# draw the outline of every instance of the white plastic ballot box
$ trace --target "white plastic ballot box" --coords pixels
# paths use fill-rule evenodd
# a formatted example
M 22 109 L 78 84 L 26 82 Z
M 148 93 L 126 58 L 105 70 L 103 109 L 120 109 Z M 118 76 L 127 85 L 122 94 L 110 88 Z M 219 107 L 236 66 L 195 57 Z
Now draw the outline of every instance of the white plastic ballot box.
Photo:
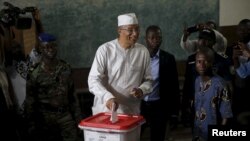
M 138 116 L 119 114 L 117 115 L 118 121 L 114 123 L 113 124 L 110 120 L 111 114 L 109 113 L 101 113 L 97 114 L 82 120 L 79 124 L 78 127 L 83 130 L 84 134 L 84 141 L 140 141 L 140 138 L 141 126 L 144 122 L 145 124 L 145 120 L 142 116 Z

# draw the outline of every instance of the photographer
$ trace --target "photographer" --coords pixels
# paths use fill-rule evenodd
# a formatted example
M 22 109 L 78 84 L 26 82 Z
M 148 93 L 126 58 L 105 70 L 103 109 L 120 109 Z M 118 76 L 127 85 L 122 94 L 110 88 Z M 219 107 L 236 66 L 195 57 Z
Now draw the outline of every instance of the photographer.
M 0 25 L 1 29 L 0 32 L 4 38 L 3 43 L 5 55 L 5 65 L 12 65 L 12 61 L 11 50 L 10 48 L 11 44 L 16 37 L 15 36 L 15 32 L 13 31 L 21 31 L 25 29 L 30 29 L 32 24 L 32 18 L 25 17 L 22 15 L 25 15 L 27 13 L 34 13 L 37 9 L 34 7 L 26 7 L 22 9 L 18 7 L 14 6 L 10 3 L 8 2 L 4 2 L 3 5 L 7 7 L 3 9 L 1 9 L 0 14 Z
M 4 37 L 4 42 L 5 62 L 6 72 L 11 85 L 15 101 L 13 102 L 15 106 L 12 110 L 15 110 L 15 119 L 11 121 L 14 123 L 17 130 L 16 133 L 18 132 L 19 140 L 26 140 L 26 122 L 24 116 L 23 109 L 23 105 L 26 95 L 26 86 L 27 74 L 29 69 L 35 60 L 37 63 L 39 59 L 33 59 L 38 57 L 40 53 L 35 53 L 32 51 L 32 53 L 37 55 L 31 59 L 31 57 L 26 57 L 25 55 L 24 48 L 15 38 L 14 30 L 22 32 L 23 29 L 27 29 L 31 28 L 32 18 L 23 18 L 23 14 L 29 13 L 32 14 L 34 20 L 36 25 L 36 31 L 38 34 L 43 31 L 42 25 L 41 24 L 39 12 L 37 8 L 33 7 L 27 7 L 23 9 L 18 8 L 7 2 L 4 2 L 4 4 L 7 8 L 1 10 L 1 21 L 0 19 L 2 30 L 2 34 Z M 38 48 L 38 45 L 34 48 Z
M 3 2 L 5 3 L 3 4 L 9 8 L 1 10 L 1 12 L 4 12 L 1 18 L 1 26 L 5 28 L 3 28 L 5 40 L 4 46 L 5 52 L 5 60 L 6 60 L 5 64 L 9 78 L 12 84 L 15 97 L 16 101 L 16 109 L 18 114 L 21 114 L 23 109 L 22 106 L 25 96 L 26 79 L 28 70 L 31 64 L 29 58 L 28 59 L 25 55 L 24 48 L 15 38 L 14 29 L 18 31 L 22 31 L 24 29 L 31 28 L 31 23 L 28 22 L 32 21 L 31 17 L 29 20 L 26 18 L 24 19 L 19 16 L 20 14 L 24 14 L 27 12 L 32 12 L 33 18 L 34 16 L 35 21 L 41 21 L 35 19 L 35 16 L 39 17 L 41 16 L 37 15 L 37 9 L 34 7 L 27 7 L 23 9 L 18 8 L 7 2 Z M 21 22 L 21 20 L 24 20 L 24 21 Z
M 239 40 L 235 46 L 233 48 L 233 55 L 232 57 L 234 65 L 235 72 L 234 82 L 233 105 L 233 111 L 235 116 L 236 124 L 245 124 L 249 126 L 250 122 L 249 120 L 250 112 L 249 104 L 250 95 L 249 97 L 250 85 L 250 60 L 249 62 L 250 56 L 250 19 L 244 19 L 239 22 L 239 23 L 237 27 L 237 33 Z
M 192 40 L 190 40 L 188 39 L 191 34 L 194 33 L 199 32 L 203 29 L 205 28 L 209 28 L 213 30 L 215 34 L 216 38 L 216 42 L 213 48 L 218 54 L 225 58 L 228 57 L 225 54 L 225 53 L 227 46 L 227 40 L 221 33 L 217 31 L 215 22 L 211 21 L 207 21 L 204 25 L 204 23 L 200 23 L 194 26 L 187 28 L 184 29 L 184 34 L 182 36 L 180 44 L 181 48 L 188 52 L 189 53 L 193 53 L 197 51 L 198 47 L 198 39 Z

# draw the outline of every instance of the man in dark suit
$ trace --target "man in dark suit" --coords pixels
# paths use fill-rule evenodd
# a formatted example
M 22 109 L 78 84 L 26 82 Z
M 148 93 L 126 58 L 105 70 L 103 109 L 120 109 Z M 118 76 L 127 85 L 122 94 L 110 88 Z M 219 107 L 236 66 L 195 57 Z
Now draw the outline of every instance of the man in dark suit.
M 167 52 L 160 49 L 159 48 L 162 42 L 162 34 L 161 30 L 158 26 L 152 25 L 147 28 L 146 33 L 146 41 L 147 47 L 150 53 L 151 59 L 151 70 L 153 81 L 153 92 L 143 98 L 141 108 L 141 113 L 146 120 L 146 124 L 142 125 L 142 131 L 149 126 L 150 130 L 150 141 L 164 141 L 166 133 L 166 128 L 170 120 L 173 116 L 177 117 L 179 110 L 179 88 L 178 75 L 176 65 L 175 57 L 171 54 Z

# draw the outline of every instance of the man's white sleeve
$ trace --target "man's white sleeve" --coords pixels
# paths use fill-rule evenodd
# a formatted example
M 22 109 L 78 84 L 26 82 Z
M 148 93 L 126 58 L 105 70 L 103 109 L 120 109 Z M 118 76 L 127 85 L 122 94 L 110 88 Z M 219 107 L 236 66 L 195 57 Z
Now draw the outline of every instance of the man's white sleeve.
M 100 48 L 99 48 L 96 53 L 91 69 L 89 73 L 88 80 L 89 91 L 93 94 L 101 99 L 103 103 L 107 103 L 105 102 L 111 98 L 115 98 L 114 97 L 105 87 L 105 84 L 103 83 L 108 83 L 103 79 L 105 78 L 105 74 L 104 74 L 106 66 L 106 59 L 107 59 L 105 55 L 106 55 L 104 51 Z

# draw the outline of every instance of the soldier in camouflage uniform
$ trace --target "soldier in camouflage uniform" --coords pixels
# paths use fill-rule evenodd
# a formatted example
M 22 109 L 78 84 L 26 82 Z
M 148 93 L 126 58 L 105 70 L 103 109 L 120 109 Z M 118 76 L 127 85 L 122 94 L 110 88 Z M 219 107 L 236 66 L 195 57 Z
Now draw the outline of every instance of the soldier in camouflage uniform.
M 80 115 L 80 108 L 74 96 L 74 88 L 72 79 L 70 77 L 71 73 L 71 69 L 70 65 L 63 61 L 56 58 L 57 50 L 56 48 L 55 37 L 49 34 L 43 33 L 38 37 L 41 42 L 41 47 L 42 59 L 40 63 L 31 68 L 28 79 L 27 84 L 27 91 L 25 105 L 25 109 L 27 117 L 30 121 L 31 125 L 30 131 L 33 137 L 35 137 L 31 139 L 38 141 L 38 140 L 47 141 L 56 141 L 60 140 L 67 141 L 76 141 L 78 137 L 79 129 L 76 127 L 81 118 Z M 58 137 L 62 139 L 58 139 Z

